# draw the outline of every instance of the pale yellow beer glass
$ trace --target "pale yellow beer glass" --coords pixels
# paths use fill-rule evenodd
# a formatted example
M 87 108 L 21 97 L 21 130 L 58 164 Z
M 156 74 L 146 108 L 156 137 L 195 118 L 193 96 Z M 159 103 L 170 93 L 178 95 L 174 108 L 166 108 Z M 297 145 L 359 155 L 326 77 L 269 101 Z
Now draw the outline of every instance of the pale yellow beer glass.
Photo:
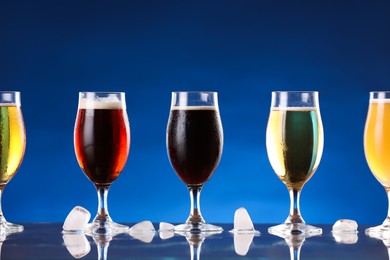
M 1 197 L 6 184 L 13 178 L 20 166 L 25 152 L 26 138 L 24 122 L 22 114 L 20 98 L 20 92 L 10 91 L 1 91 L 0 94 L 0 233 L 11 233 L 23 231 L 23 226 L 21 225 L 11 223 L 6 221 L 1 208 Z
M 377 91 L 373 92 L 370 92 L 369 106 L 365 125 L 364 138 L 364 149 L 367 162 L 370 169 L 374 176 L 384 187 L 387 193 L 389 201 L 390 203 L 390 91 Z M 366 229 L 366 235 L 379 235 L 384 232 L 390 232 L 390 205 L 389 205 L 387 217 L 381 225 Z
M 279 178 L 287 187 L 290 197 L 290 212 L 284 223 L 268 228 L 269 233 L 280 236 L 301 234 L 307 236 L 318 235 L 322 233 L 322 229 L 305 223 L 300 211 L 300 194 L 304 185 L 314 174 L 320 162 L 322 156 L 324 139 L 323 128 L 319 106 L 318 92 L 314 91 L 274 91 L 272 94 L 272 99 L 266 134 L 266 142 L 267 154 L 271 165 L 276 174 Z

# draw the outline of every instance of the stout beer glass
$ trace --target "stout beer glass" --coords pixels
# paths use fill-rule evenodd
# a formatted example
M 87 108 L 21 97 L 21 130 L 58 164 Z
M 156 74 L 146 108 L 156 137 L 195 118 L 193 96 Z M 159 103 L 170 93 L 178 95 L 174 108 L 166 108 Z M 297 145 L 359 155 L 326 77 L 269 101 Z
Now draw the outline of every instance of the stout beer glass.
M 221 227 L 205 223 L 200 210 L 200 193 L 203 186 L 213 174 L 219 163 L 222 154 L 223 142 L 223 131 L 219 111 L 217 96 L 217 92 L 173 92 L 169 119 L 167 129 L 167 145 L 168 155 L 172 166 L 179 177 L 187 186 L 189 190 L 191 202 L 191 208 L 189 217 L 185 223 L 175 226 L 175 231 L 198 233 L 207 231 L 209 232 L 222 231 Z
M 76 156 L 79 164 L 84 173 L 95 186 L 98 194 L 98 211 L 96 216 L 92 222 L 88 227 L 87 232 L 94 234 L 112 234 L 125 232 L 129 227 L 114 223 L 109 215 L 107 205 L 107 197 L 110 186 L 117 179 L 125 165 L 129 153 L 130 143 L 130 128 L 126 109 L 125 94 L 121 92 L 117 93 L 80 92 L 78 110 L 74 132 L 74 143 Z
M 1 91 L 0 94 L 0 233 L 10 233 L 23 231 L 23 226 L 7 222 L 1 210 L 1 198 L 5 185 L 13 178 L 20 166 L 25 153 L 26 139 L 25 127 L 21 107 L 20 92 L 8 91 Z
M 323 147 L 323 128 L 319 109 L 318 92 L 295 92 L 272 92 L 272 100 L 269 118 L 266 133 L 266 144 L 268 157 L 273 169 L 282 182 L 286 185 L 290 195 L 290 214 L 284 223 L 276 226 L 270 227 L 268 231 L 272 234 L 278 235 L 283 234 L 321 234 L 323 229 L 306 224 L 301 215 L 299 205 L 299 199 L 302 188 L 307 181 L 312 177 L 318 166 L 322 155 Z
M 370 92 L 369 104 L 367 116 L 365 124 L 364 139 L 364 146 L 365 156 L 369 167 L 372 173 L 385 189 L 390 202 L 390 92 L 386 91 L 387 92 Z M 366 229 L 366 234 L 372 236 L 379 236 L 384 232 L 390 232 L 390 204 L 387 217 L 381 225 Z

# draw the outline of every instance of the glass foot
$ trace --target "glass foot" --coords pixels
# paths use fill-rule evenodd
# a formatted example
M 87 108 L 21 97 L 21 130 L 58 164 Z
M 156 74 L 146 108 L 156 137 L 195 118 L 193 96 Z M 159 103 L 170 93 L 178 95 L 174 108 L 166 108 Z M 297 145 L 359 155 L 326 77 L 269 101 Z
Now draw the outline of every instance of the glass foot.
M 368 228 L 365 230 L 365 234 L 368 236 L 381 239 L 390 239 L 390 226 L 381 224 L 383 225 L 381 225 L 377 226 Z
M 210 232 L 215 233 L 213 232 L 219 233 L 223 231 L 222 227 L 210 224 L 202 223 L 183 223 L 185 224 L 180 224 L 175 226 L 174 229 L 175 232 L 186 232 L 195 233 Z
M 95 221 L 93 222 L 88 224 L 85 231 L 87 234 L 94 235 L 116 235 L 118 234 L 127 232 L 129 229 L 129 227 L 125 225 L 119 224 L 112 221 L 101 222 Z
M 310 235 L 318 235 L 322 234 L 322 229 L 318 227 L 313 226 L 302 223 L 284 223 L 279 225 L 271 227 L 268 230 L 269 233 L 275 235 L 279 236 L 292 235 L 299 235 L 303 234 Z
M 0 232 L 3 233 L 14 233 L 21 232 L 25 229 L 24 228 L 22 225 L 10 223 L 11 222 L 0 222 Z

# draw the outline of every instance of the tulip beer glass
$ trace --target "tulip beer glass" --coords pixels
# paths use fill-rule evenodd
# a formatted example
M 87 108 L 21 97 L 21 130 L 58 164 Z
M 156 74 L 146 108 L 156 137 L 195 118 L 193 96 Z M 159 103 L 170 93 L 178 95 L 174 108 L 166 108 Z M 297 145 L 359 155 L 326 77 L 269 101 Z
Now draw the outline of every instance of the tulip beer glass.
M 191 202 L 191 208 L 189 216 L 186 223 L 175 226 L 175 231 L 198 233 L 201 232 L 215 232 L 222 231 L 222 228 L 217 226 L 206 223 L 201 214 L 200 207 L 200 193 L 203 186 L 209 179 L 216 169 L 221 158 L 223 146 L 223 131 L 219 112 L 218 101 L 216 92 L 173 92 L 172 96 L 170 114 L 167 129 L 167 149 L 169 158 L 172 166 L 178 176 L 187 186 L 189 190 Z
M 26 137 L 24 121 L 21 108 L 20 92 L 10 91 L 1 91 L 0 94 L 0 233 L 10 233 L 23 231 L 23 226 L 7 222 L 1 210 L 1 198 L 5 185 L 13 178 L 20 166 L 24 156 L 26 143 Z
M 384 186 L 390 203 L 390 124 L 390 92 L 386 91 L 380 92 L 370 92 L 369 104 L 367 116 L 365 124 L 364 139 L 364 146 L 365 156 L 369 167 L 372 173 L 381 185 Z M 389 205 L 387 217 L 381 225 L 366 229 L 366 234 L 372 236 L 380 236 L 384 233 L 389 234 L 390 230 L 390 205 Z
M 281 234 L 321 234 L 323 229 L 305 224 L 300 212 L 299 201 L 301 190 L 305 183 L 312 177 L 318 166 L 322 155 L 323 147 L 323 128 L 319 109 L 318 92 L 303 91 L 283 92 L 272 92 L 272 101 L 266 133 L 266 144 L 268 157 L 272 167 L 279 179 L 286 185 L 290 195 L 290 214 L 284 223 L 276 226 L 270 227 L 269 232 L 276 235 Z
M 107 197 L 110 186 L 117 179 L 124 167 L 128 157 L 130 146 L 130 129 L 128 117 L 126 109 L 125 94 L 121 92 L 117 93 L 85 92 L 80 92 L 78 110 L 74 132 L 74 144 L 76 156 L 79 164 L 81 168 L 90 181 L 95 185 L 98 195 L 98 211 L 96 216 L 87 228 L 87 232 L 94 234 L 112 234 L 125 232 L 129 227 L 122 225 L 113 222 L 108 212 L 107 203 Z

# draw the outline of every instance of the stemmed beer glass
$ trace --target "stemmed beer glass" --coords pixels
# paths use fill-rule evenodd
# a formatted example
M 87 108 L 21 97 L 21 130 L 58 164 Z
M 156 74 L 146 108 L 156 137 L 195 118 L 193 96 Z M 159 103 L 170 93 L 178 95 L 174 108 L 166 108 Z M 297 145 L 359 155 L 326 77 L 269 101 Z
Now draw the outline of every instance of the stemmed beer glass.
M 369 167 L 372 173 L 385 189 L 388 196 L 389 203 L 390 203 L 390 125 L 390 91 L 376 91 L 370 92 L 368 112 L 365 124 L 364 137 L 364 146 L 365 156 Z M 386 218 L 382 224 L 378 226 L 366 229 L 366 234 L 372 236 L 379 237 L 385 234 L 390 238 L 390 204 L 389 204 L 388 213 Z
M 221 227 L 206 223 L 201 214 L 200 207 L 200 193 L 203 186 L 213 174 L 219 163 L 222 154 L 223 144 L 223 130 L 219 112 L 218 101 L 216 92 L 173 92 L 172 96 L 170 114 L 167 129 L 167 145 L 168 155 L 172 166 L 179 177 L 187 186 L 190 194 L 191 206 L 190 215 L 185 223 L 175 226 L 175 231 L 198 233 L 201 232 L 209 232 L 222 231 Z
M 20 166 L 24 156 L 26 143 L 26 135 L 24 122 L 21 107 L 20 92 L 12 91 L 1 91 L 0 94 L 0 233 L 9 233 L 20 232 L 24 229 L 22 225 L 14 224 L 6 221 L 1 208 L 1 196 L 6 184 L 13 178 Z
M 74 143 L 76 156 L 79 164 L 84 173 L 95 186 L 98 194 L 98 211 L 96 216 L 93 221 L 89 224 L 86 232 L 93 234 L 113 234 L 126 232 L 130 227 L 113 222 L 108 212 L 107 197 L 110 186 L 117 179 L 125 165 L 128 157 L 130 146 L 130 129 L 128 117 L 126 109 L 125 93 L 121 92 L 112 93 L 98 92 L 80 92 L 78 110 L 74 132 Z
M 276 91 L 272 93 L 272 101 L 266 133 L 266 144 L 268 157 L 272 167 L 279 178 L 286 185 L 290 195 L 290 214 L 284 223 L 276 226 L 271 227 L 267 230 L 272 234 L 278 235 L 283 234 L 321 234 L 323 229 L 306 224 L 301 215 L 299 201 L 301 190 L 305 183 L 312 177 L 318 166 L 322 155 L 323 147 L 323 127 L 319 109 L 318 92 L 312 91 Z

